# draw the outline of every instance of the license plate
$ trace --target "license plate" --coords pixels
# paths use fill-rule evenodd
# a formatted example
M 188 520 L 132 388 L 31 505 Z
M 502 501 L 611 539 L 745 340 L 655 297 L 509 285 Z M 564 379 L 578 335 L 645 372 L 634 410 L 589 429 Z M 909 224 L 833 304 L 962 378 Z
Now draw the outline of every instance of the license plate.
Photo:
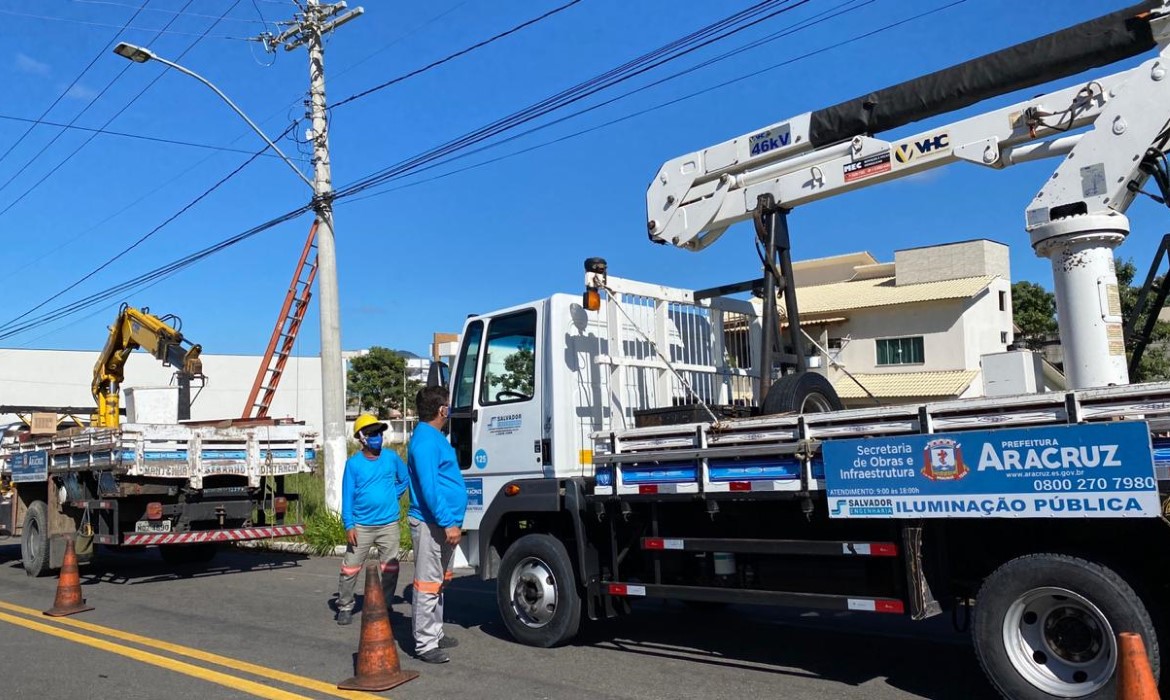
M 167 533 L 171 532 L 171 523 L 168 519 L 163 521 L 137 521 L 135 527 L 135 532 L 142 533 Z

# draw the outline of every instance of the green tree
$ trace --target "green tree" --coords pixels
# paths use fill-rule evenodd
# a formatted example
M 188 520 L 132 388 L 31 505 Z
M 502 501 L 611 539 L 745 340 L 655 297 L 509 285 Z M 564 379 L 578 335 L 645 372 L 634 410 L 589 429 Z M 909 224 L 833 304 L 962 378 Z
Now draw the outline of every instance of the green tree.
M 534 350 L 531 344 L 525 344 L 507 358 L 504 363 L 505 373 L 501 379 L 502 386 L 505 390 L 512 391 L 529 396 L 533 395 L 535 372 L 535 359 Z
M 1024 280 L 1011 284 L 1013 319 L 1020 332 L 1015 339 L 1029 349 L 1040 349 L 1044 341 L 1056 335 L 1057 331 L 1055 295 L 1035 283 Z
M 413 406 L 413 397 L 422 384 L 407 377 L 406 361 L 401 353 L 384 347 L 374 346 L 364 355 L 351 359 L 348 375 L 348 390 L 351 400 L 356 400 L 361 410 L 384 418 L 394 409 L 406 412 L 405 408 Z
M 1170 379 L 1170 323 L 1163 321 L 1156 321 L 1150 337 L 1134 376 L 1129 377 L 1132 382 L 1147 381 L 1158 381 Z M 1119 287 L 1118 288 L 1123 318 L 1128 322 L 1136 313 L 1137 299 L 1141 289 L 1132 285 L 1136 274 L 1136 266 L 1131 259 L 1117 260 L 1116 267 Z M 1135 332 L 1143 328 L 1147 318 L 1146 314 L 1141 314 L 1134 323 Z M 1126 347 L 1127 355 L 1131 356 L 1133 349 L 1132 339 L 1127 339 Z
M 487 383 L 491 388 L 492 392 L 497 393 L 504 391 L 533 396 L 535 373 L 535 356 L 532 341 L 522 340 L 518 348 L 506 357 L 503 364 L 504 370 L 502 374 L 488 373 Z

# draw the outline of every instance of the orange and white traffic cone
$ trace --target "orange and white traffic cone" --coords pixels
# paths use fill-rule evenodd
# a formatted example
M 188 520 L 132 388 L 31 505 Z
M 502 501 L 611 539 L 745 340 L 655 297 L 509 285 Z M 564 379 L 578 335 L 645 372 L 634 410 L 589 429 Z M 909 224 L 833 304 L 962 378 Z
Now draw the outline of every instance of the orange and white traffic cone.
M 418 677 L 418 672 L 401 670 L 379 574 L 379 564 L 371 561 L 366 567 L 365 589 L 361 623 L 361 631 L 355 671 L 355 676 L 338 684 L 339 689 L 379 692 L 388 690 Z
M 67 616 L 95 609 L 91 606 L 85 605 L 86 601 L 82 596 L 77 561 L 73 539 L 69 537 L 66 541 L 66 549 L 62 566 L 60 571 L 55 599 L 53 607 L 43 612 L 45 615 L 55 617 Z
M 1134 633 L 1120 633 L 1118 637 L 1119 652 L 1118 679 L 1118 700 L 1160 700 L 1157 686 L 1141 635 Z

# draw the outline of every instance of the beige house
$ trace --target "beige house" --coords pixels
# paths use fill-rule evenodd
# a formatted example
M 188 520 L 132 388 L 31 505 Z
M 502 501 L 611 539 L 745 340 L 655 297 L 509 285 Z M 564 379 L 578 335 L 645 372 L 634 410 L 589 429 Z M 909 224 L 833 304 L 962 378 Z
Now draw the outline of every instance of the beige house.
M 871 395 L 886 404 L 982 396 L 981 356 L 1004 352 L 1013 339 L 1009 253 L 1006 245 L 987 240 L 976 240 L 895 251 L 894 262 L 881 263 L 868 253 L 856 253 L 793 263 L 802 326 L 821 348 L 809 347 L 810 365 L 829 376 L 846 406 L 874 405 Z

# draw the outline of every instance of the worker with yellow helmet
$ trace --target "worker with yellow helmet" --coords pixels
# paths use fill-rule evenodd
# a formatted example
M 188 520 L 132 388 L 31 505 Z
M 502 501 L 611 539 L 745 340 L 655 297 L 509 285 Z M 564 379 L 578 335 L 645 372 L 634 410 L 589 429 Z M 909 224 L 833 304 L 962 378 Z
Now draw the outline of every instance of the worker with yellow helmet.
M 353 435 L 363 448 L 347 460 L 342 479 L 342 520 L 347 533 L 347 549 L 341 564 L 336 622 L 341 626 L 352 622 L 355 582 L 372 546 L 379 548 L 384 596 L 387 603 L 392 602 L 397 586 L 399 567 L 399 500 L 408 487 L 409 479 L 406 465 L 394 450 L 383 450 L 383 434 L 389 426 L 370 414 L 362 414 L 354 422 Z

